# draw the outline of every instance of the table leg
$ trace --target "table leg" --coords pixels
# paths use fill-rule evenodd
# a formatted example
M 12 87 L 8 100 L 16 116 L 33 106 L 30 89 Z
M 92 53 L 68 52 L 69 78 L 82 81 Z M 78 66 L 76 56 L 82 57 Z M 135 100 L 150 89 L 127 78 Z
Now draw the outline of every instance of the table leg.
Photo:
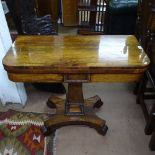
M 93 128 L 97 130 L 96 131 L 102 135 L 105 135 L 108 129 L 108 128 L 105 124 L 106 122 L 97 116 L 95 114 L 93 108 L 100 108 L 103 104 L 103 103 L 99 97 L 97 96 L 92 97 L 86 100 L 83 99 L 82 87 L 82 83 L 69 83 L 68 86 L 68 93 L 66 97 L 66 100 L 64 100 L 54 96 L 50 97 L 47 103 L 48 107 L 52 108 L 56 108 L 56 114 L 48 120 L 44 122 L 44 126 L 43 131 L 45 135 L 48 135 L 55 131 L 57 129 L 64 126 L 71 125 L 85 125 Z

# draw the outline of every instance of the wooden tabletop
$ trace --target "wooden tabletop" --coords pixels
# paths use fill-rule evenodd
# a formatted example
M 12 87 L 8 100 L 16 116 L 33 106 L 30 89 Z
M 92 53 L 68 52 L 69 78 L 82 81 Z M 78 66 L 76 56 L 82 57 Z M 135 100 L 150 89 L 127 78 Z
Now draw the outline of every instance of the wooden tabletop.
M 134 36 L 114 35 L 105 35 L 103 36 L 19 36 L 13 44 L 6 55 L 3 60 L 3 64 L 5 68 L 8 72 L 19 73 L 17 72 L 24 73 L 65 73 L 69 72 L 82 73 L 99 73 L 123 71 L 126 72 L 126 68 L 130 72 L 140 72 L 147 67 L 149 63 L 149 59 L 139 44 L 137 40 Z
M 11 73 L 57 73 L 55 74 L 62 73 L 127 73 L 139 73 L 143 72 L 148 66 L 150 62 L 149 58 L 147 56 L 135 37 L 134 36 L 116 35 L 90 36 L 81 36 L 75 35 L 77 36 L 19 36 L 13 44 L 6 55 L 3 60 L 3 64 L 6 70 Z

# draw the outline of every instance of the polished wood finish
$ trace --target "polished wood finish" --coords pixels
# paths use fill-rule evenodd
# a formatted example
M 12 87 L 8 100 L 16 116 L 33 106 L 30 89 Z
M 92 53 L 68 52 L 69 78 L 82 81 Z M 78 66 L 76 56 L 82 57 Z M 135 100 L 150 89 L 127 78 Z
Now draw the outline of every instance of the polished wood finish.
M 20 74 L 12 73 L 8 73 L 8 75 L 9 79 L 15 82 L 53 82 L 51 83 L 56 82 L 56 83 L 61 82 L 59 83 L 63 82 L 63 76 L 59 74 L 32 74 L 34 73 L 28 74 Z
M 65 79 L 66 76 L 64 74 L 64 76 L 60 74 L 28 74 L 24 74 L 8 73 L 8 75 L 9 79 L 15 82 L 53 82 L 51 83 L 56 82 L 56 83 L 58 82 L 62 83 L 63 82 L 68 82 Z M 87 80 L 83 82 L 135 82 L 140 80 L 143 74 L 90 74 L 89 77 L 90 77 L 89 81 Z
M 77 13 L 78 0 L 62 0 L 62 6 L 63 10 L 62 8 L 63 12 L 62 10 L 63 16 L 62 14 L 63 18 L 63 22 L 64 26 L 77 26 L 78 24 L 78 11 Z
M 155 39 L 155 10 L 153 7 L 151 11 L 150 9 L 149 15 L 147 19 L 148 20 L 147 25 L 147 31 L 145 37 L 145 45 L 146 52 L 148 55 L 151 61 L 150 63 L 150 67 L 147 71 L 143 79 L 142 79 L 140 84 L 139 87 L 137 95 L 137 102 L 141 104 L 143 102 L 142 106 L 143 104 L 144 106 L 144 99 L 150 99 L 150 94 L 146 94 L 144 95 L 145 92 L 150 93 L 151 93 L 155 90 L 154 77 L 154 72 L 153 70 L 155 62 L 154 61 L 154 53 L 155 45 L 154 47 Z M 144 112 L 146 119 L 147 121 L 149 117 L 147 110 L 143 110 L 147 112 Z M 154 89 L 147 88 L 147 84 L 149 80 L 152 86 L 150 86 Z M 151 3 L 149 6 L 151 7 Z M 147 108 L 142 108 L 145 109 Z
M 98 96 L 94 96 L 84 101 L 85 105 L 85 109 L 84 114 L 74 115 L 64 114 L 65 109 L 64 104 L 65 104 L 65 100 L 55 97 L 51 97 L 48 102 L 48 106 L 52 108 L 56 108 L 56 115 L 50 119 L 46 121 L 45 122 L 45 126 L 47 131 L 45 131 L 45 135 L 49 135 L 50 133 L 54 131 L 58 128 L 63 126 L 72 125 L 86 125 L 96 129 L 99 134 L 105 135 L 106 132 L 108 128 L 106 127 L 105 122 L 105 121 L 101 119 L 97 116 L 95 114 L 93 108 L 100 108 L 102 105 L 103 104 Z M 73 108 L 72 106 L 72 111 L 76 111 L 74 112 L 77 113 L 77 108 L 75 105 Z M 73 95 L 74 97 L 76 96 L 74 95 Z M 52 129 L 51 127 L 52 125 Z
M 146 51 L 147 45 L 146 46 L 147 39 L 147 35 L 149 31 L 148 28 L 148 24 L 150 17 L 150 16 L 152 13 L 152 7 L 153 9 L 155 5 L 155 1 L 153 0 L 139 0 L 138 9 L 137 20 L 136 35 L 139 40 L 140 40 L 142 46 Z
M 111 82 L 109 83 L 114 82 L 134 82 L 139 81 L 142 76 L 142 74 L 92 74 L 91 77 L 91 82 L 104 82 L 102 81 L 107 82 Z
M 4 67 L 9 73 L 28 74 L 69 74 L 75 73 L 77 74 L 82 73 L 86 74 L 91 73 L 104 74 L 102 73 L 111 74 L 116 74 L 120 73 L 124 74 L 140 74 L 144 72 L 147 68 L 149 64 L 149 59 L 143 50 L 134 36 L 112 36 L 105 35 L 101 36 L 19 36 L 13 44 L 9 51 L 3 60 Z
M 34 0 L 35 2 L 37 14 L 39 16 L 43 16 L 49 14 L 51 15 L 53 21 L 57 21 L 59 17 L 59 5 L 58 7 L 59 3 L 58 0 Z
M 154 74 L 155 61 L 154 57 L 155 57 L 155 35 L 155 6 L 153 7 L 152 3 L 149 3 L 150 10 L 147 15 L 147 24 L 146 28 L 147 28 L 145 33 L 146 35 L 141 39 L 145 39 L 142 41 L 145 41 L 143 45 L 146 50 L 146 52 L 150 58 L 151 61 L 149 69 L 146 71 L 145 75 L 141 80 L 136 90 L 137 90 L 137 103 L 141 105 L 146 121 L 145 132 L 145 134 L 149 135 L 152 134 L 152 137 L 149 146 L 151 150 L 155 150 L 155 115 L 154 117 L 155 111 L 155 104 L 153 104 L 150 106 L 151 105 L 144 101 L 149 100 L 153 100 L 154 102 L 155 96 L 155 72 Z M 149 107 L 149 108 L 147 107 L 148 105 Z M 155 5 L 155 1 L 154 3 Z
M 64 82 L 68 83 L 68 92 L 65 100 L 58 98 L 52 96 L 48 101 L 47 104 L 50 108 L 56 108 L 56 115 L 45 122 L 45 126 L 43 129 L 44 134 L 47 135 L 56 130 L 57 128 L 68 125 L 86 125 L 92 127 L 97 130 L 99 134 L 105 135 L 108 128 L 105 124 L 105 121 L 96 116 L 92 108 L 99 108 L 104 104 L 98 96 L 96 96 L 85 100 L 83 96 L 82 87 L 82 83 L 93 82 L 131 82 L 139 80 L 140 78 L 148 67 L 150 61 L 134 36 L 108 36 L 103 36 L 21 36 L 15 41 L 3 60 L 4 67 L 8 73 L 10 80 L 24 82 Z
M 46 121 L 45 122 L 45 126 L 47 130 L 45 133 L 47 135 L 54 130 L 62 126 L 73 125 L 86 125 L 92 127 L 96 129 L 99 134 L 105 135 L 106 132 L 108 128 L 107 127 L 105 124 L 105 121 L 101 119 L 97 116 L 95 114 L 93 108 L 100 108 L 103 104 L 103 103 L 99 97 L 97 96 L 92 97 L 86 100 L 84 100 L 82 90 L 82 83 L 79 82 L 73 83 L 72 82 L 68 84 L 68 92 L 66 100 L 61 99 L 54 96 L 50 97 L 47 103 L 48 107 L 52 108 L 56 108 L 56 113 L 57 115 Z M 65 114 L 64 116 L 64 112 L 65 110 Z M 52 125 L 52 129 L 51 127 Z

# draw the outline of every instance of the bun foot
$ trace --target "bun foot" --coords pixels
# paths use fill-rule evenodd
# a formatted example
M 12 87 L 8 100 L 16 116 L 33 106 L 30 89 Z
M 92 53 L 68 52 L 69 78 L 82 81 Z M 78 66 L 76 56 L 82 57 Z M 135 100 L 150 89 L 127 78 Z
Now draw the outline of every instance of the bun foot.
M 100 100 L 99 100 L 94 104 L 93 108 L 100 108 L 103 104 L 104 103 Z
M 99 133 L 104 136 L 105 136 L 108 130 L 108 126 L 106 125 L 105 124 L 102 128 L 102 131 Z
M 49 100 L 46 102 L 46 104 L 49 108 L 54 109 L 56 108 L 56 105 L 52 102 Z

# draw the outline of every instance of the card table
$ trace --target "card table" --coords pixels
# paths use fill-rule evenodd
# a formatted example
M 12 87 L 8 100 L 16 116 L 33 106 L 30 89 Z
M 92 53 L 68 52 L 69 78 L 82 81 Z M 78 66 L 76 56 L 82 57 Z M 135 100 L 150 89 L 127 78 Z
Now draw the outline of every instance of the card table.
M 74 36 L 56 36 L 19 36 L 12 45 L 3 60 L 3 64 L 10 80 L 16 82 L 32 82 L 63 83 L 68 83 L 68 91 L 66 94 L 66 100 L 53 96 L 50 97 L 47 102 L 47 106 L 51 108 L 56 108 L 56 114 L 44 122 L 44 127 L 42 130 L 45 135 L 49 135 L 57 129 L 63 126 L 72 125 L 85 125 L 93 128 L 102 135 L 106 134 L 108 128 L 105 121 L 97 116 L 94 111 L 94 108 L 100 108 L 103 104 L 100 98 L 96 96 L 86 99 L 83 98 L 82 85 L 83 83 L 102 82 L 134 82 L 140 80 L 149 65 L 150 61 L 147 55 L 138 42 L 135 36 L 131 35 L 104 35 L 82 36 L 78 35 Z

